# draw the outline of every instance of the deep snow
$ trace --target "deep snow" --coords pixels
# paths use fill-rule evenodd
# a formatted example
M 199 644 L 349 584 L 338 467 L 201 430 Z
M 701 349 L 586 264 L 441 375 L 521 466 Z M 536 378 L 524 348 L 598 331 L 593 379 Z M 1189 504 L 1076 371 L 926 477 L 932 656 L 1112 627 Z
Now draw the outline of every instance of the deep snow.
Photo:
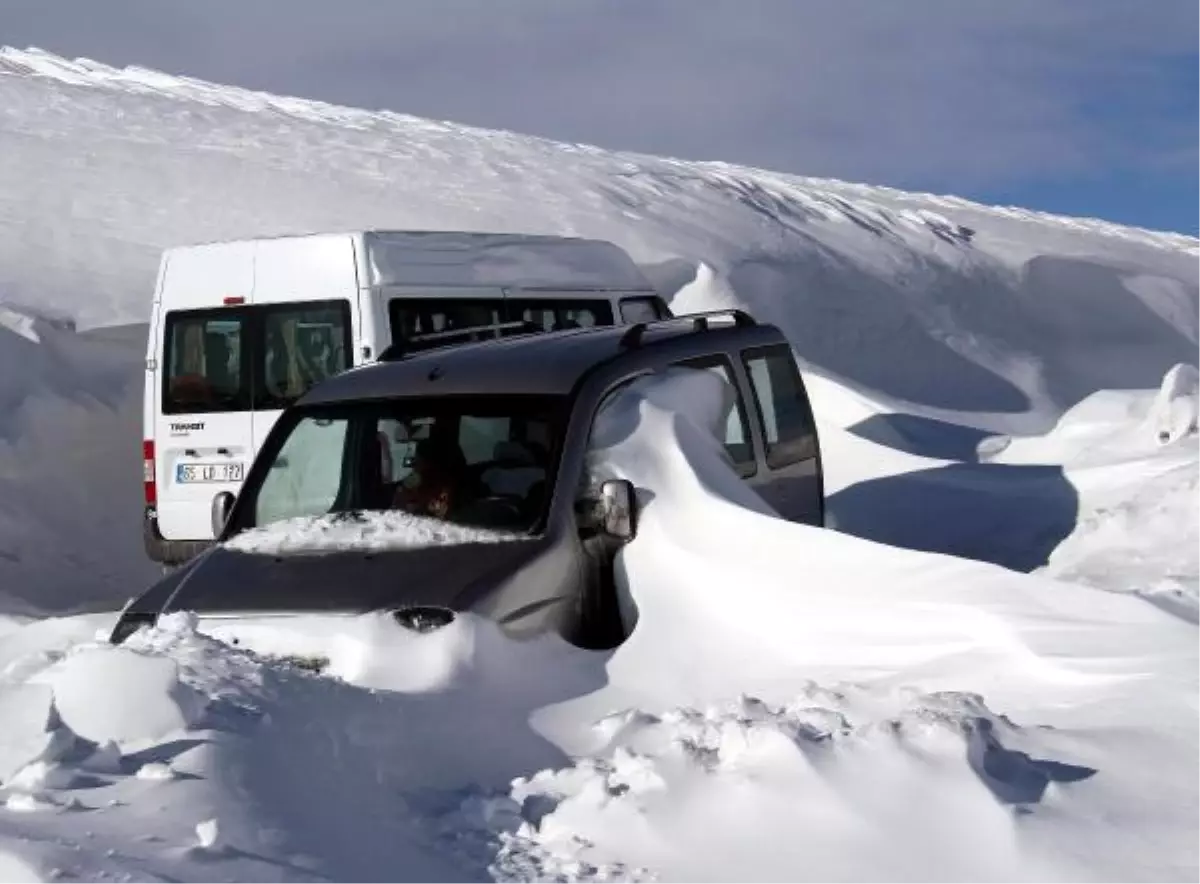
M 65 877 L 336 879 L 994 880 L 1187 879 L 1196 870 L 1196 647 L 1194 626 L 1133 597 L 1018 574 L 995 566 L 899 549 L 784 522 L 765 513 L 724 463 L 712 429 L 725 424 L 718 378 L 689 372 L 630 387 L 598 425 L 594 470 L 631 479 L 646 498 L 639 536 L 621 556 L 619 569 L 634 632 L 608 655 L 573 650 L 556 640 L 505 642 L 492 625 L 467 617 L 432 635 L 411 635 L 385 616 L 205 622 L 181 613 L 117 649 L 89 639 L 101 620 L 36 622 L 0 643 L 0 702 L 9 706 L 0 842 L 22 867 Z
M 441 878 L 1088 879 L 1194 880 L 1197 874 L 1196 493 L 1197 240 L 1188 237 L 742 168 L 641 156 L 247 92 L 159 75 L 0 49 L 0 732 L 0 878 Z M 143 327 L 75 329 L 145 319 L 159 247 L 188 241 L 304 230 L 365 227 L 495 229 L 607 237 L 627 248 L 680 311 L 738 305 L 783 327 L 803 360 L 821 431 L 834 533 L 779 522 L 721 466 L 707 428 L 719 410 L 704 378 L 635 391 L 613 415 L 598 464 L 649 491 L 639 538 L 621 559 L 632 638 L 613 654 L 580 653 L 550 640 L 515 646 L 471 618 L 417 639 L 384 618 L 306 618 L 238 625 L 176 617 L 122 650 L 97 643 L 112 614 L 29 620 L 44 612 L 115 608 L 155 575 L 140 551 L 138 445 Z M 367 544 L 408 527 L 371 524 Z

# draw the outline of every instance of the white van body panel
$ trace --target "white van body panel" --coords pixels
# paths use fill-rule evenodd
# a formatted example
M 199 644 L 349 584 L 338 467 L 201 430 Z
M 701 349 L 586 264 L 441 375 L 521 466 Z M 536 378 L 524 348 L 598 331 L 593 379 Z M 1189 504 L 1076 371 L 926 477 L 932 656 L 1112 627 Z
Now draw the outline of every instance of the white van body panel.
M 594 240 L 519 234 L 452 232 L 375 232 L 363 233 L 368 271 L 366 285 L 491 286 L 510 288 L 557 288 L 599 290 L 653 291 L 629 255 L 612 243 Z
M 144 406 L 144 438 L 155 442 L 156 517 L 158 531 L 166 541 L 211 541 L 211 499 L 222 490 L 237 493 L 242 481 L 182 481 L 187 478 L 212 478 L 213 471 L 231 468 L 241 478 L 282 410 L 163 414 L 164 380 L 172 370 L 164 361 L 169 312 L 185 310 L 220 310 L 321 301 L 347 301 L 349 309 L 351 347 L 345 362 L 350 367 L 376 358 L 391 342 L 389 303 L 397 299 L 495 299 L 606 300 L 612 307 L 613 322 L 622 323 L 619 301 L 624 297 L 658 297 L 629 255 L 612 243 L 594 240 L 502 233 L 394 231 L 347 231 L 221 242 L 168 249 L 163 255 L 150 323 Z M 263 354 L 248 356 L 254 371 L 262 371 Z M 241 299 L 228 307 L 227 299 Z
M 220 307 L 225 297 L 241 297 L 250 302 L 254 285 L 255 271 L 254 261 L 256 248 L 255 242 L 231 242 L 210 244 L 169 250 L 164 254 L 164 274 L 159 292 L 162 305 L 166 310 Z
M 348 365 L 358 364 L 361 360 L 355 358 L 363 340 L 362 314 L 355 253 L 354 234 L 319 234 L 300 238 L 267 239 L 256 242 L 254 300 L 255 306 L 310 301 L 344 300 L 350 305 L 351 351 L 348 355 Z M 252 436 L 255 452 L 283 411 L 278 409 L 251 411 Z
M 156 374 L 147 390 L 154 411 L 151 437 L 155 443 L 158 530 L 168 540 L 211 539 L 210 507 L 213 496 L 222 490 L 236 493 L 255 452 L 249 412 L 189 414 L 163 414 L 163 379 L 171 370 L 164 362 L 168 313 L 177 310 L 220 308 L 225 298 L 242 298 L 247 305 L 253 301 L 255 243 L 233 242 L 170 250 L 164 255 L 162 278 L 151 331 L 155 345 Z M 214 468 L 233 471 L 227 481 L 186 481 Z
M 346 298 L 353 301 L 357 296 L 359 286 L 355 257 L 354 237 L 350 234 L 319 234 L 310 236 L 258 240 L 251 244 L 254 249 L 254 304 Z

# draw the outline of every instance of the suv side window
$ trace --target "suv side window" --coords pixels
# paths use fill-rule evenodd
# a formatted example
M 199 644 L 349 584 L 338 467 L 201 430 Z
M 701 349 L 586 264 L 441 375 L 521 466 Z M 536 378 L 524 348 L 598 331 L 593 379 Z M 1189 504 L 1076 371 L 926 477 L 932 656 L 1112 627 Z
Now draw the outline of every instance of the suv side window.
M 738 474 L 744 478 L 753 476 L 757 469 L 745 405 L 741 391 L 733 375 L 732 366 L 725 356 L 714 355 L 685 360 L 674 364 L 679 367 L 709 371 L 721 377 L 734 391 L 734 407 L 728 417 L 722 441 L 733 465 Z
M 774 469 L 815 457 L 817 453 L 815 429 L 810 404 L 797 366 L 787 344 L 749 349 L 742 352 L 742 360 L 753 387 L 766 445 L 766 458 L 768 466 Z

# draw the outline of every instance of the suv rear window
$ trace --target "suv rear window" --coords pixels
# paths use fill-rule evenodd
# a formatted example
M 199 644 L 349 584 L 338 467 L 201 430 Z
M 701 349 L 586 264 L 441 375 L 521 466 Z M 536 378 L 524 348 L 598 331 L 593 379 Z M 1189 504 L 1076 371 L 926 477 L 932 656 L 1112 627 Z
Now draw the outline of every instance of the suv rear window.
M 349 307 L 345 300 L 217 308 L 168 312 L 165 318 L 162 405 L 163 414 L 185 414 L 280 409 L 289 405 L 314 384 L 349 367 L 351 345 Z

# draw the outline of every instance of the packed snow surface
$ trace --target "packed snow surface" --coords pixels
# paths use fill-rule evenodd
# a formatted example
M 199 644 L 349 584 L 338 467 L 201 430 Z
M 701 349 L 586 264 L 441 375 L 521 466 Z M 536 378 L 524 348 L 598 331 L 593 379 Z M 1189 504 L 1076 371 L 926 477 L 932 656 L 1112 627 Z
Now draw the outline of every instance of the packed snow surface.
M 1197 876 L 1197 241 L 1191 237 L 732 166 L 648 157 L 256 93 L 145 71 L 0 48 L 0 711 L 0 880 L 281 880 L 1195 880 Z M 516 644 L 490 623 L 465 616 L 430 634 L 410 633 L 386 615 L 232 619 L 175 614 L 118 648 L 104 642 L 119 606 L 158 575 L 141 553 L 140 411 L 145 327 L 96 327 L 146 320 L 159 249 L 203 240 L 340 229 L 479 230 L 595 236 L 625 247 L 678 311 L 740 306 L 785 331 L 803 364 L 820 431 L 832 532 L 782 522 L 730 472 L 713 437 L 730 399 L 711 374 L 676 373 L 632 386 L 597 421 L 592 469 L 634 482 L 642 507 L 638 538 L 619 555 L 617 575 L 630 638 L 612 653 L 582 652 L 550 637 Z M 395 543 L 457 542 L 447 529 L 372 517 L 267 527 L 235 542 L 270 554 Z

